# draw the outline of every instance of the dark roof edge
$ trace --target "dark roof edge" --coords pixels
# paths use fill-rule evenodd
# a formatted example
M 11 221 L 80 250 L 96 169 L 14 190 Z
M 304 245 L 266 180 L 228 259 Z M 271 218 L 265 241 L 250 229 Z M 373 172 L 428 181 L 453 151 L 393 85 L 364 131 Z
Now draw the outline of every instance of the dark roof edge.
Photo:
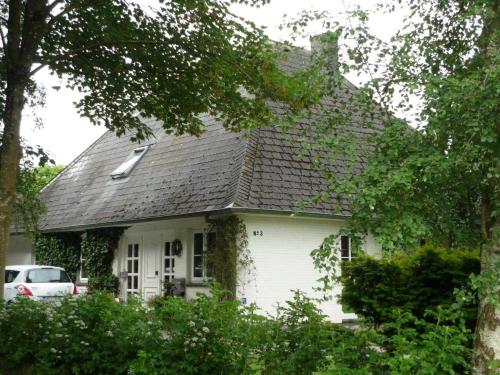
M 59 232 L 82 231 L 90 229 L 95 229 L 103 227 L 126 227 L 135 224 L 161 220 L 178 219 L 200 216 L 215 215 L 233 214 L 243 213 L 276 215 L 294 217 L 301 217 L 345 220 L 350 216 L 316 212 L 292 211 L 266 209 L 235 207 L 221 209 L 206 211 L 202 211 L 184 214 L 165 216 L 161 216 L 141 219 L 118 222 L 112 222 L 89 225 L 82 225 L 67 227 L 52 228 L 41 230 L 42 233 Z

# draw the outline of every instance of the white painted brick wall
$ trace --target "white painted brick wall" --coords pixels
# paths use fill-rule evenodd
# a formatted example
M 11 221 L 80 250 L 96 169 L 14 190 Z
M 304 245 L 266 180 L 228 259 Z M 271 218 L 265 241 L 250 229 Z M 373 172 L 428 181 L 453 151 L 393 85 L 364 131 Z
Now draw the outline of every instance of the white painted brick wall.
M 23 235 L 11 235 L 9 239 L 9 248 L 7 254 L 6 265 L 21 265 L 34 264 L 33 244 L 31 240 L 27 237 Z
M 240 215 L 247 227 L 249 245 L 255 268 L 250 275 L 241 280 L 239 292 L 239 297 L 246 299 L 247 303 L 255 303 L 264 313 L 275 314 L 277 304 L 293 298 L 293 290 L 300 290 L 312 297 L 320 297 L 321 293 L 313 291 L 314 287 L 319 285 L 317 281 L 320 275 L 314 267 L 310 253 L 321 244 L 324 238 L 333 233 L 337 233 L 342 223 L 338 220 L 282 216 L 256 215 Z M 340 322 L 344 319 L 355 318 L 354 314 L 343 313 L 340 305 L 334 300 L 320 304 L 321 309 L 333 322 Z M 372 254 L 377 252 L 377 247 L 373 239 L 369 238 L 365 244 L 365 251 Z M 341 288 L 337 287 L 333 294 L 338 294 Z

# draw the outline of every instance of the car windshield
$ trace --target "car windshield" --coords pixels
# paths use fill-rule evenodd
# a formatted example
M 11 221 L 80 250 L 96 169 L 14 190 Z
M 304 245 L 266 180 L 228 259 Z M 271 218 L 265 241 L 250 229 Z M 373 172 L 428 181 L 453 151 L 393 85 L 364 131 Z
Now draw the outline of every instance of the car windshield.
M 70 278 L 64 270 L 51 268 L 43 268 L 39 269 L 34 269 L 29 271 L 26 280 L 27 283 L 67 283 L 71 282 Z
M 13 270 L 5 270 L 5 283 L 12 283 L 19 273 L 19 271 Z

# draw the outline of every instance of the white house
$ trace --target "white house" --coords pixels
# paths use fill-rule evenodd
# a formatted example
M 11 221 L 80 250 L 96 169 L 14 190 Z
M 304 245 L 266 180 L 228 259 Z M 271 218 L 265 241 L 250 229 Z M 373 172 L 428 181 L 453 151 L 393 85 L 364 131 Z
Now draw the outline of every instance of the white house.
M 114 255 L 113 271 L 121 280 L 121 295 L 125 300 L 130 293 L 140 293 L 147 299 L 160 294 L 164 280 L 185 280 L 185 297 L 192 298 L 198 292 L 207 290 L 207 272 L 204 262 L 212 219 L 235 214 L 245 223 L 248 238 L 248 248 L 253 264 L 250 271 L 242 273 L 236 297 L 247 304 L 254 303 L 265 312 L 274 313 L 277 304 L 291 298 L 294 290 L 301 290 L 310 295 L 316 295 L 313 290 L 320 275 L 314 268 L 310 252 L 321 244 L 324 238 L 338 230 L 349 213 L 348 204 L 336 208 L 334 202 L 303 207 L 297 203 L 310 198 L 327 189 L 327 180 L 312 167 L 311 156 L 299 156 L 301 126 L 311 126 L 305 122 L 294 130 L 285 132 L 274 126 L 253 130 L 249 136 L 225 131 L 212 117 L 204 116 L 206 131 L 201 137 L 166 135 L 159 123 L 153 120 L 144 120 L 154 130 L 155 138 L 141 145 L 133 144 L 125 137 L 119 139 L 109 131 L 87 149 L 41 192 L 41 197 L 47 208 L 39 225 L 43 232 L 84 232 L 91 229 L 107 227 L 123 227 L 124 231 Z M 29 246 L 20 238 L 11 239 L 10 263 L 25 263 L 32 258 Z M 353 314 L 344 313 L 335 299 L 320 305 L 324 312 L 335 322 L 353 318 Z M 308 64 L 310 52 L 300 51 L 290 56 L 284 65 L 292 70 Z M 342 258 L 351 258 L 349 238 L 342 238 Z M 378 246 L 369 237 L 364 244 L 366 253 L 374 253 Z M 174 241 L 182 247 L 182 252 L 176 256 L 172 250 Z M 334 173 L 341 173 L 342 168 L 332 167 Z M 85 275 L 81 273 L 79 282 L 85 283 Z

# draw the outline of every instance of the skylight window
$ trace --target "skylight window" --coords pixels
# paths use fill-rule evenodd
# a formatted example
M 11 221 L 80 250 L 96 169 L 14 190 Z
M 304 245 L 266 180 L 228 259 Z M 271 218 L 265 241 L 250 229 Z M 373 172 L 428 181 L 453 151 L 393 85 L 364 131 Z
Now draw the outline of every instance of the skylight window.
M 148 149 L 148 146 L 142 146 L 144 147 L 137 148 L 132 151 L 124 162 L 114 170 L 111 174 L 112 179 L 117 179 L 127 177 L 138 163 Z

